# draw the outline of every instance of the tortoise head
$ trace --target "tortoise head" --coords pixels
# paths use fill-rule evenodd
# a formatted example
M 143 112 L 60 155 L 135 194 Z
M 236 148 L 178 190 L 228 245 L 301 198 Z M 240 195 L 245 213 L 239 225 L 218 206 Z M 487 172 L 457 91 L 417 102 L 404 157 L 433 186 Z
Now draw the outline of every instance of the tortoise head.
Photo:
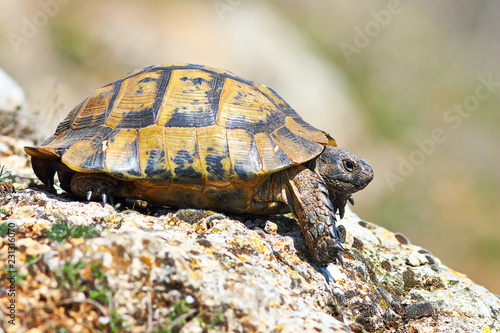
M 370 165 L 361 158 L 346 150 L 338 147 L 330 146 L 325 146 L 324 150 L 317 158 L 315 162 L 315 171 L 324 181 L 330 193 L 335 192 L 340 192 L 346 194 L 354 193 L 366 187 L 374 177 L 373 171 Z

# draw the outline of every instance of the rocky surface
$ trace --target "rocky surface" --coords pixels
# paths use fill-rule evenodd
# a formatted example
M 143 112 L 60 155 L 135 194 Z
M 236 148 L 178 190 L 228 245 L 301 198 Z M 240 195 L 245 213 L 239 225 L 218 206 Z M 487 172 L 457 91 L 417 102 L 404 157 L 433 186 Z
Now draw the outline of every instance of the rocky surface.
M 365 221 L 349 211 L 339 225 L 347 247 L 340 263 L 321 268 L 310 261 L 296 220 L 286 217 L 225 216 L 214 212 L 191 210 L 171 210 L 138 202 L 127 202 L 128 208 L 75 201 L 64 193 L 58 194 L 30 181 L 29 162 L 19 155 L 21 143 L 0 136 L 0 143 L 9 149 L 3 150 L 1 163 L 14 159 L 17 163 L 12 176 L 4 178 L 0 201 L 0 258 L 5 264 L 14 248 L 16 279 L 13 287 L 10 283 L 11 269 L 7 264 L 0 268 L 3 283 L 0 287 L 1 327 L 8 332 L 91 332 L 95 331 L 166 332 L 465 332 L 500 332 L 500 298 L 461 274 L 448 268 L 427 250 L 411 244 L 406 237 Z M 15 317 L 11 318 L 8 307 L 15 300 Z
M 10 77 L 1 67 L 0 69 L 0 111 L 11 112 L 19 109 L 26 103 L 25 96 L 24 92 L 15 80 Z
M 26 103 L 27 105 L 24 92 L 14 79 L 13 79 L 0 67 L 0 135 L 19 138 L 20 137 L 26 136 L 27 133 L 32 131 L 34 127 L 33 120 L 33 116 L 28 116 L 25 111 Z M 0 156 L 5 155 L 5 146 L 3 143 L 0 147 Z

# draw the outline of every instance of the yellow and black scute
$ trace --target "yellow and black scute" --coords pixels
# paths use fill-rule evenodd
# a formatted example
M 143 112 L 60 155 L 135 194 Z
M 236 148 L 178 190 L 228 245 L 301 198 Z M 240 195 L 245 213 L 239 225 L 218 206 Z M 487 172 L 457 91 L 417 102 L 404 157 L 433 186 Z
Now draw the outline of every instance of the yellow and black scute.
M 26 147 L 25 152 L 31 155 L 36 175 L 48 186 L 55 172 L 46 169 L 51 162 L 59 162 L 77 173 L 102 173 L 127 183 L 127 190 L 135 196 L 161 204 L 177 206 L 220 207 L 225 201 L 230 203 L 223 210 L 242 211 L 249 207 L 257 186 L 271 174 L 291 166 L 306 162 L 318 156 L 328 144 L 335 145 L 334 141 L 325 133 L 309 125 L 272 89 L 237 76 L 227 71 L 193 64 L 167 64 L 152 66 L 131 72 L 119 79 L 97 90 L 69 113 L 59 125 L 53 135 L 37 147 Z

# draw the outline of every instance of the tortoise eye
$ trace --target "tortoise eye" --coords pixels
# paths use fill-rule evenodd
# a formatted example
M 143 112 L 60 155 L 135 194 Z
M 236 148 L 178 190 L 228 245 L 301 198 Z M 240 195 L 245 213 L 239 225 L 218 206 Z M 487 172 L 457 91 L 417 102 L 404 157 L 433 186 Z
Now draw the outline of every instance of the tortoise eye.
M 348 172 L 353 172 L 355 168 L 355 163 L 353 161 L 349 160 L 345 160 L 343 161 L 344 167 Z

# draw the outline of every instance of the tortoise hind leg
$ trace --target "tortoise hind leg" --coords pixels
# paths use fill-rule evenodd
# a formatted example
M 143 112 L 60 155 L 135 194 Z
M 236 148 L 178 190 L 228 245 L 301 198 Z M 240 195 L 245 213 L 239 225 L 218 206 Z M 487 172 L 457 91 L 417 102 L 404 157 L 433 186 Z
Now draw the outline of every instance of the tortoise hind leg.
M 52 188 L 54 183 L 54 176 L 56 171 L 52 164 L 57 160 L 52 159 L 48 159 L 36 157 L 32 156 L 31 161 L 32 167 L 36 176 L 47 186 Z
M 109 198 L 110 203 L 113 204 L 114 199 L 114 195 L 119 194 L 120 184 L 122 182 L 108 175 L 102 174 L 97 174 L 75 173 L 71 179 L 70 192 L 74 195 L 82 199 L 89 201 L 98 201 L 102 200 L 103 204 L 107 203 Z
M 53 163 L 53 167 L 56 172 L 57 170 L 57 173 L 60 185 L 62 189 L 69 193 L 71 193 L 71 180 L 73 176 L 74 176 L 76 172 L 68 167 L 66 165 L 59 161 Z
M 338 252 L 344 250 L 340 243 L 336 223 L 334 208 L 329 198 L 329 193 L 322 179 L 309 169 L 301 165 L 283 170 L 283 181 L 288 183 L 289 190 L 286 196 L 286 199 L 292 211 L 298 220 L 303 233 L 304 238 L 311 255 L 316 262 L 323 264 L 334 262 L 339 257 Z

